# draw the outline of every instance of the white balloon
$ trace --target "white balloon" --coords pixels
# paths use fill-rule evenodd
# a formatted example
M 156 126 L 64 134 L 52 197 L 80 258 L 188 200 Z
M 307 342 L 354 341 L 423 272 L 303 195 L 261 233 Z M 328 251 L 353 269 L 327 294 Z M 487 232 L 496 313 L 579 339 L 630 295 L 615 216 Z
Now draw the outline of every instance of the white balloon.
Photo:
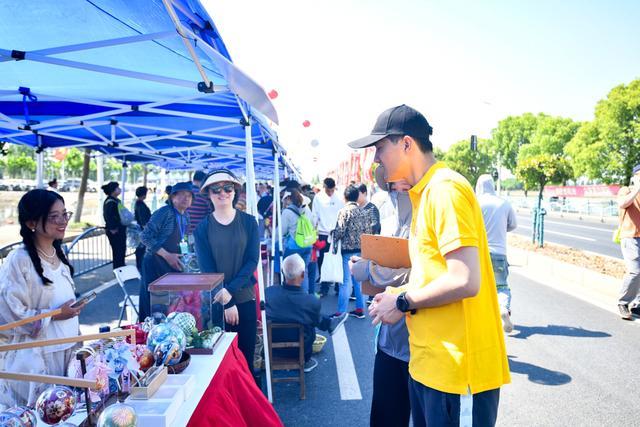
M 319 145 L 319 141 L 317 139 L 313 139 L 311 142 L 311 146 L 315 148 L 316 147 Z

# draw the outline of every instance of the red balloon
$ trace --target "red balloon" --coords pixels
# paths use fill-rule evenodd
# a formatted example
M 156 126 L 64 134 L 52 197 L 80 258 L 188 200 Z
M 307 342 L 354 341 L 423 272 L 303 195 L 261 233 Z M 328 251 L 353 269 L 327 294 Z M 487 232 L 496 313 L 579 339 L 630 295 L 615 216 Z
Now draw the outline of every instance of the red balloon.
M 305 128 L 309 127 L 311 125 L 310 121 L 306 120 L 302 123 Z
M 279 94 L 278 93 L 276 90 L 271 90 L 268 94 L 268 95 L 270 99 L 274 99 L 278 97 Z

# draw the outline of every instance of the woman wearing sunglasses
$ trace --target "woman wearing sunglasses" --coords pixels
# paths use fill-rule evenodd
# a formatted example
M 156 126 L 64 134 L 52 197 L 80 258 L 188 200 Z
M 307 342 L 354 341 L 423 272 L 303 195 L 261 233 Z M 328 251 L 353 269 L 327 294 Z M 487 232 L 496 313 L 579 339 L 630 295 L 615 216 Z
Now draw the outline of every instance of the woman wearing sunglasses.
M 25 194 L 18 203 L 18 215 L 23 245 L 10 252 L 0 270 L 0 324 L 10 323 L 59 308 L 61 313 L 39 321 L 28 323 L 14 329 L 0 332 L 0 341 L 7 343 L 18 343 L 35 340 L 71 337 L 79 334 L 78 315 L 84 306 L 71 307 L 75 299 L 73 276 L 73 271 L 62 249 L 61 245 L 71 213 L 66 210 L 64 200 L 58 193 L 41 189 L 34 189 Z M 78 344 L 72 343 L 0 353 L 0 364 L 5 371 L 63 376 Z M 0 380 L 0 406 L 33 405 L 38 396 L 48 385 L 37 383 Z
M 238 333 L 238 346 L 247 360 L 250 371 L 253 375 L 253 364 L 255 347 L 257 318 L 254 285 L 256 281 L 254 274 L 258 266 L 260 242 L 257 223 L 254 217 L 234 208 L 242 184 L 230 170 L 221 169 L 211 172 L 201 187 L 201 192 L 208 195 L 213 205 L 214 211 L 199 224 L 194 233 L 196 252 L 201 271 L 207 273 L 224 273 L 224 286 L 215 296 L 215 301 L 220 303 L 224 308 L 225 330 Z

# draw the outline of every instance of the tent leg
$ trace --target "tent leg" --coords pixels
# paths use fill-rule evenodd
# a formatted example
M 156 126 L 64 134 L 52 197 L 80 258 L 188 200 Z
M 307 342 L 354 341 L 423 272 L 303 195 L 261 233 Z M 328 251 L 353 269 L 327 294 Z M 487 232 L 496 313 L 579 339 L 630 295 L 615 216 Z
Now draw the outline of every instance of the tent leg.
M 272 286 L 275 282 L 275 266 L 276 252 L 277 230 L 276 224 L 279 218 L 279 213 L 277 205 L 277 200 L 279 197 L 279 159 L 279 155 L 276 151 L 274 154 L 274 184 L 272 208 L 273 208 L 272 215 L 272 227 L 271 240 L 272 246 L 271 250 L 272 258 L 270 273 L 271 273 L 271 279 L 270 283 Z
M 96 162 L 97 170 L 96 168 L 97 176 L 97 191 L 99 195 L 99 199 L 98 214 L 99 222 L 103 221 L 103 212 L 102 210 L 105 196 L 102 190 L 102 186 L 104 185 L 104 156 L 99 154 L 96 158 Z
M 36 182 L 36 187 L 40 189 L 44 189 L 44 176 L 43 178 L 44 170 L 44 150 L 40 150 L 42 151 L 37 152 L 37 159 Z
M 126 161 L 123 161 L 122 168 L 121 186 L 122 192 L 121 201 L 124 206 L 126 206 L 125 201 L 126 191 L 127 171 L 127 165 Z
M 251 125 L 245 126 L 246 150 L 246 177 L 247 205 L 248 213 L 252 214 L 257 220 L 258 216 L 257 209 L 257 199 L 255 185 L 255 174 L 253 158 L 253 154 Z M 258 282 L 261 305 L 260 309 L 261 317 L 263 340 L 264 346 L 268 346 L 269 341 L 268 336 L 267 323 L 265 307 L 265 300 L 264 283 L 261 251 L 259 251 L 259 261 L 257 270 Z M 273 403 L 270 362 L 268 347 L 263 347 L 267 385 L 267 396 L 269 401 Z

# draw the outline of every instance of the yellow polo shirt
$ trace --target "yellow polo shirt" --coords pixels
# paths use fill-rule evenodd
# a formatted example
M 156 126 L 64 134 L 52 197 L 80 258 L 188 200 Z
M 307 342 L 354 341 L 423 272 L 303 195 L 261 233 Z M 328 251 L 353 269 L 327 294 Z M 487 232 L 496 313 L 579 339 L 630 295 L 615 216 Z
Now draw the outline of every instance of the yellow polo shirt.
M 461 247 L 477 247 L 479 251 L 481 275 L 480 290 L 476 296 L 443 306 L 418 310 L 415 315 L 406 315 L 410 338 L 410 360 L 409 369 L 412 378 L 426 386 L 444 392 L 457 394 L 476 393 L 497 388 L 511 381 L 500 316 L 495 282 L 482 213 L 471 186 L 463 176 L 447 168 L 441 161 L 430 168 L 423 178 L 409 191 L 413 210 L 413 215 L 409 245 L 412 268 L 408 289 L 422 288 L 447 271 L 444 255 Z

